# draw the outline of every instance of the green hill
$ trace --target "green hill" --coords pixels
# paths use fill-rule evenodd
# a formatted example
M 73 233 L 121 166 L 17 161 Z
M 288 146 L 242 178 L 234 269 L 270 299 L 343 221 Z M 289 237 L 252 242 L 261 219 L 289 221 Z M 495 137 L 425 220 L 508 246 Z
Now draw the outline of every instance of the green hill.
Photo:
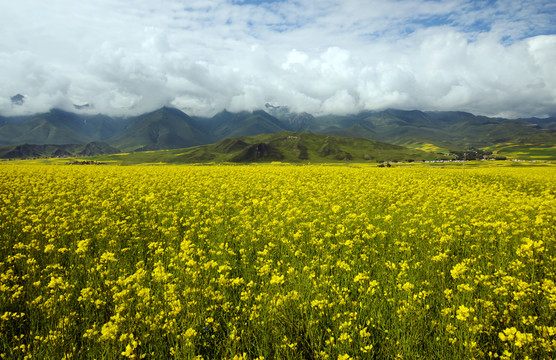
M 177 109 L 165 107 L 156 111 L 131 119 L 130 123 L 124 131 L 108 140 L 108 143 L 124 151 L 141 151 L 180 148 L 210 143 L 214 140 L 211 135 L 204 132 L 197 122 L 184 113 Z
M 422 151 L 365 139 L 339 137 L 301 132 L 286 132 L 277 133 L 225 139 L 215 144 L 192 147 L 191 148 L 118 154 L 99 157 L 94 160 L 103 161 L 114 161 L 125 165 L 145 163 L 187 163 L 226 162 L 245 163 L 278 161 L 295 163 L 300 162 L 325 163 L 350 161 L 359 162 L 401 161 L 431 159 L 435 156 Z
M 400 145 L 433 145 L 440 148 L 456 150 L 461 150 L 472 147 L 479 148 L 495 147 L 503 143 L 547 145 L 556 143 L 556 131 L 551 129 L 552 121 L 542 122 L 543 127 L 526 120 L 512 120 L 479 116 L 463 112 L 430 112 L 395 110 L 386 110 L 379 112 L 366 112 L 342 118 L 325 118 L 328 122 L 328 128 L 318 129 L 317 132 L 343 136 L 354 136 L 382 141 Z
M 106 154 L 112 154 L 121 152 L 120 150 L 109 145 L 103 142 L 92 142 L 85 144 L 62 144 L 64 145 L 48 144 L 39 145 L 33 144 L 28 144 L 0 147 L 0 158 L 5 159 L 18 159 L 41 158 L 62 157 L 85 156 L 94 156 Z

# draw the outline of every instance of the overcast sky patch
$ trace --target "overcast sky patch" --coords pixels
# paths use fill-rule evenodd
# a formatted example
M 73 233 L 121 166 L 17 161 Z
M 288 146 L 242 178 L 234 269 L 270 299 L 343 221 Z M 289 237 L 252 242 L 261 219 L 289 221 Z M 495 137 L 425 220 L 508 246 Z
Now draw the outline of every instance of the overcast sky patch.
M 494 116 L 544 116 L 556 114 L 556 3 L 550 0 L 517 1 L 333 0 L 283 0 L 279 1 L 233 0 L 150 1 L 98 0 L 79 2 L 68 0 L 44 1 L 21 0 L 0 5 L 0 115 L 41 112 L 57 107 L 73 110 L 73 104 L 90 104 L 83 111 L 113 114 L 132 114 L 153 110 L 164 105 L 175 106 L 190 114 L 211 115 L 224 109 L 233 111 L 262 109 L 266 103 L 289 106 L 294 110 L 320 114 L 333 113 L 340 114 L 388 108 L 432 110 L 459 110 Z M 25 101 L 16 104 L 10 99 L 17 94 L 23 94 Z

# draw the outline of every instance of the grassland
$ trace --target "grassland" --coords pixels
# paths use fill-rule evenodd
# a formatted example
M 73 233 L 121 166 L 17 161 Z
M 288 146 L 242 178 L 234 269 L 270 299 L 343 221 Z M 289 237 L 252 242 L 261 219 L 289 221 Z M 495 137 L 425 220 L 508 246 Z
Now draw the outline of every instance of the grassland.
M 552 144 L 538 145 L 540 144 L 535 145 L 529 144 L 522 145 L 510 144 L 505 144 L 497 147 L 497 153 L 506 157 L 514 159 L 529 160 L 537 160 L 556 161 L 556 145 Z
M 555 358 L 556 352 L 556 167 L 549 165 L 502 167 L 493 162 L 486 166 L 447 167 L 403 166 L 389 168 L 361 165 L 156 166 L 150 167 L 32 165 L 31 161 L 0 164 L 0 358 L 156 359 L 388 359 L 405 358 L 468 359 L 475 358 L 528 359 Z
M 198 146 L 184 149 L 163 150 L 107 155 L 91 158 L 100 161 L 116 162 L 125 165 L 133 165 L 147 163 L 181 164 L 196 163 L 249 163 L 278 161 L 296 163 L 326 163 L 365 162 L 419 160 L 440 158 L 439 156 L 423 151 L 375 141 L 356 138 L 347 138 L 299 132 L 279 132 L 281 133 L 264 134 L 225 139 L 215 144 Z

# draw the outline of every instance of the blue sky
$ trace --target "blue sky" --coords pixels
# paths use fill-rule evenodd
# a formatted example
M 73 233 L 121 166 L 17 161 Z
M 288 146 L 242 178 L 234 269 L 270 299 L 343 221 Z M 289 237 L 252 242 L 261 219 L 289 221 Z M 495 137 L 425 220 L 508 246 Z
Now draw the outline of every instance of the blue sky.
M 53 107 L 73 109 L 73 104 L 91 104 L 93 108 L 85 111 L 124 115 L 148 111 L 164 105 L 175 106 L 190 114 L 211 115 L 225 108 L 232 111 L 261 109 L 267 103 L 289 106 L 293 110 L 321 114 L 332 113 L 341 114 L 388 108 L 432 110 L 460 110 L 486 115 L 516 117 L 556 115 L 556 2 L 543 0 L 524 1 L 324 0 L 243 1 L 237 0 L 135 0 L 94 0 L 79 2 L 69 0 L 21 1 L 0 3 L 0 114 L 6 115 L 47 111 Z M 24 105 L 14 107 L 9 98 L 18 93 L 26 95 Z

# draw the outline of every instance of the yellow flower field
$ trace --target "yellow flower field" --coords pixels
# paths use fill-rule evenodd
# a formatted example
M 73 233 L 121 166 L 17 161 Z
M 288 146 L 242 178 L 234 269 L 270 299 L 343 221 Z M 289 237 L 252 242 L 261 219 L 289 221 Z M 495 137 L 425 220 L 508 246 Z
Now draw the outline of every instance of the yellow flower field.
M 469 359 L 473 358 L 536 359 L 556 357 L 556 167 L 483 168 L 461 169 L 416 167 L 392 168 L 333 166 L 171 166 L 149 167 L 29 165 L 0 164 L 0 356 L 7 359 L 123 359 L 383 359 L 406 358 Z

